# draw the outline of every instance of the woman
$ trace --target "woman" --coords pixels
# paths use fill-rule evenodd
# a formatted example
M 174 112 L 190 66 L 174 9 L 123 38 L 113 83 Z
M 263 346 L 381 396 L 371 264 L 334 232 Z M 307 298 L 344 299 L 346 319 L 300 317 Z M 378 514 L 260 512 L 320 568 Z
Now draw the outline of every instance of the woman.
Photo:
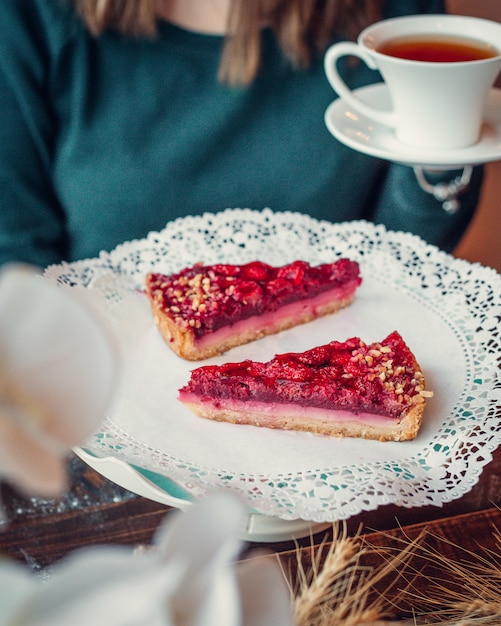
M 323 122 L 324 111 L 335 96 L 323 73 L 322 56 L 328 45 L 341 38 L 354 38 L 363 26 L 378 19 L 408 13 L 443 11 L 440 0 L 377 1 L 363 0 L 107 0 L 1 0 L 0 17 L 0 262 L 19 260 L 42 265 L 90 257 L 130 239 L 140 238 L 178 217 L 233 207 L 298 211 L 332 221 L 368 219 L 398 230 L 408 230 L 447 250 L 452 250 L 468 225 L 477 202 L 482 172 L 477 169 L 456 213 L 447 213 L 433 196 L 419 187 L 412 168 L 391 164 L 358 153 L 338 143 L 328 132 Z M 347 63 L 343 70 L 352 87 L 378 80 L 362 63 Z M 430 181 L 451 180 L 458 172 L 447 172 Z

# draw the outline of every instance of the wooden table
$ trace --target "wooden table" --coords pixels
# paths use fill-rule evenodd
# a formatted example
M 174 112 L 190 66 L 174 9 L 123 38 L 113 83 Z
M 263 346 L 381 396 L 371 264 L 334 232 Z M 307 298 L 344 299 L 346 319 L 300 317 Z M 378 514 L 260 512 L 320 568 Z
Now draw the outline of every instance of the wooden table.
M 102 543 L 137 545 L 149 544 L 158 525 L 172 509 L 128 492 L 102 477 L 76 457 L 71 457 L 68 464 L 71 486 L 69 492 L 61 500 L 45 500 L 25 497 L 5 484 L 1 485 L 0 492 L 8 520 L 0 533 L 0 553 L 22 562 L 34 571 L 49 575 L 51 566 L 75 548 Z M 399 541 L 416 537 L 426 527 L 437 553 L 461 561 L 490 551 L 501 556 L 501 546 L 496 543 L 494 528 L 501 530 L 501 448 L 497 449 L 493 459 L 485 468 L 477 485 L 463 497 L 440 507 L 431 506 L 413 509 L 400 508 L 396 506 L 383 506 L 374 511 L 363 513 L 349 520 L 346 525 L 349 535 L 354 535 L 362 528 L 363 539 L 373 546 L 384 548 L 400 545 Z M 282 555 L 284 562 L 298 558 L 297 547 L 293 542 L 284 541 L 272 544 L 245 544 L 243 553 L 247 558 L 257 548 L 266 548 Z M 299 541 L 303 557 L 308 560 L 310 553 L 311 537 Z M 329 530 L 314 536 L 314 541 L 329 540 Z M 425 580 L 416 584 L 424 589 Z

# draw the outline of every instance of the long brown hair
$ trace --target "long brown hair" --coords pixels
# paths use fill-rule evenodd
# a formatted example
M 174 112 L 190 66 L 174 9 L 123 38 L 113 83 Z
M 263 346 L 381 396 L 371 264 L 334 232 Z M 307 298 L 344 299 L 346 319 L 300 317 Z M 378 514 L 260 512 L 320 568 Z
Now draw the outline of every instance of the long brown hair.
M 260 64 L 260 34 L 264 24 L 272 29 L 283 52 L 294 66 L 300 68 L 309 67 L 314 55 L 325 50 L 334 33 L 346 39 L 354 39 L 362 28 L 381 17 L 382 0 L 232 0 L 226 39 L 221 61 L 219 75 L 220 80 L 233 85 L 250 83 L 256 77 Z M 126 36 L 139 37 L 151 37 L 155 35 L 157 20 L 155 9 L 155 0 L 71 0 L 91 33 L 98 35 L 106 29 L 114 29 Z

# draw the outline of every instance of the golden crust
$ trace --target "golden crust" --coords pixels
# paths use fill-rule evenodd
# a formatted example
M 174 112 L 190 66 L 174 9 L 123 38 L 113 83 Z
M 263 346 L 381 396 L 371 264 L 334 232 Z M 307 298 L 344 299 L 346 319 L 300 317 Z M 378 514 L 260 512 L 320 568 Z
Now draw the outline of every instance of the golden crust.
M 388 420 L 388 425 L 382 426 L 353 420 L 349 421 L 345 419 L 338 421 L 333 418 L 323 420 L 312 416 L 306 417 L 287 414 L 286 410 L 282 415 L 275 415 L 271 418 L 266 418 L 263 413 L 246 410 L 236 410 L 228 408 L 215 408 L 209 405 L 192 402 L 185 402 L 186 406 L 193 412 L 203 418 L 235 424 L 242 424 L 275 429 L 294 430 L 335 437 L 350 437 L 384 441 L 403 441 L 415 439 L 420 429 L 425 406 L 425 402 L 413 406 L 401 420 Z

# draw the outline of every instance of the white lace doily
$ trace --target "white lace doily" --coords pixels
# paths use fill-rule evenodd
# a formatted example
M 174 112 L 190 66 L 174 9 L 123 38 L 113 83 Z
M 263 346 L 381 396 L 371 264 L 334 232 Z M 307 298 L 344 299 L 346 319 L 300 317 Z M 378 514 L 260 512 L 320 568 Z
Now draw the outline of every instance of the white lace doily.
M 46 268 L 46 276 L 60 283 L 93 289 L 101 300 L 124 351 L 125 381 L 117 402 L 85 448 L 100 457 L 108 456 L 172 479 L 194 498 L 219 485 L 239 491 L 257 513 L 289 520 L 298 519 L 329 523 L 389 503 L 407 507 L 441 504 L 460 497 L 474 486 L 501 439 L 501 383 L 499 375 L 501 302 L 501 276 L 491 269 L 457 259 L 409 234 L 392 232 L 364 221 L 338 224 L 319 222 L 305 215 L 238 209 L 177 220 L 142 240 L 127 242 L 98 258 Z M 198 261 L 242 263 L 257 259 L 278 265 L 301 258 L 315 264 L 331 261 L 344 255 L 360 263 L 363 281 L 353 305 L 339 313 L 234 350 L 209 362 L 258 358 L 267 359 L 279 352 L 301 350 L 322 342 L 358 335 L 366 341 L 382 340 L 391 330 L 399 330 L 415 354 L 435 395 L 427 407 L 422 430 L 414 442 L 388 443 L 319 437 L 306 434 L 216 423 L 193 416 L 175 397 L 194 365 L 176 357 L 159 337 L 142 292 L 144 276 L 149 270 L 172 272 Z

